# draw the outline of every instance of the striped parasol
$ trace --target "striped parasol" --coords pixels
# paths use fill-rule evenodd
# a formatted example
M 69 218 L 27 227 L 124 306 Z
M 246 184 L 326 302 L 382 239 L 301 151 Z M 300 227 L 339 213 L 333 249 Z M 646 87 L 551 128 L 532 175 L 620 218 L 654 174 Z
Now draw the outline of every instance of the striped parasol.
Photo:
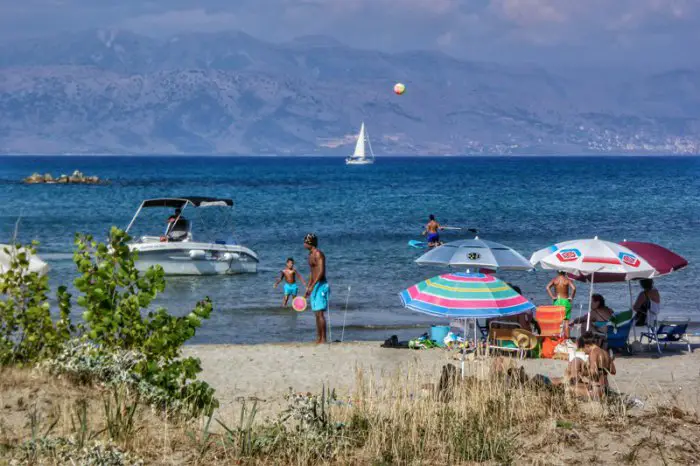
M 620 244 L 601 240 L 596 237 L 592 239 L 574 240 L 556 244 L 538 251 L 533 254 L 530 260 L 531 265 L 540 264 L 542 268 L 563 271 L 576 276 L 581 275 L 594 275 L 591 280 L 595 281 L 595 275 L 602 274 L 611 274 L 618 275 L 622 281 L 643 278 L 651 278 L 657 275 L 656 271 L 646 260 Z
M 437 276 L 414 285 L 400 293 L 404 306 L 411 310 L 435 316 L 451 318 L 466 319 L 495 318 L 519 314 L 534 309 L 535 306 L 504 282 L 490 275 L 478 273 L 450 273 Z

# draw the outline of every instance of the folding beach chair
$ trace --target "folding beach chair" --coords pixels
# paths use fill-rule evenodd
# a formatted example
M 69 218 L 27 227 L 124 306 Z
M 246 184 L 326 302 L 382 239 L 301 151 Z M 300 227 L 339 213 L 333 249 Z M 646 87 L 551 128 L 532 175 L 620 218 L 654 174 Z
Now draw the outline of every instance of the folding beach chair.
M 630 353 L 628 341 L 630 332 L 634 324 L 634 312 L 629 310 L 613 314 L 608 322 L 607 333 L 607 343 L 608 349 L 623 349 Z
M 640 337 L 640 342 L 645 336 L 648 340 L 648 344 L 650 347 L 653 340 L 656 344 L 658 353 L 662 354 L 660 343 L 664 343 L 664 349 L 668 343 L 674 343 L 679 342 L 687 344 L 688 351 L 693 352 L 687 336 L 687 330 L 690 318 L 682 318 L 670 320 L 672 319 L 657 320 L 648 326 L 648 332 L 643 332 Z
M 495 321 L 490 321 L 488 334 L 487 345 L 489 352 L 492 350 L 497 350 L 516 353 L 519 359 L 523 359 L 523 352 L 518 345 L 515 339 L 515 335 L 513 331 L 520 328 L 519 324 L 513 322 Z

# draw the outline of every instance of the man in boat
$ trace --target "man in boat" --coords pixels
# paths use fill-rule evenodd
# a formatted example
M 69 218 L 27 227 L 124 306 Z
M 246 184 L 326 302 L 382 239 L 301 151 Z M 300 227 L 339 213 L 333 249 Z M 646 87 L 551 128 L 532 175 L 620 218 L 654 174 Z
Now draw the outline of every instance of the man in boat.
M 432 213 L 429 217 L 429 221 L 426 226 L 423 235 L 427 235 L 428 247 L 433 247 L 442 245 L 439 235 L 439 231 L 442 231 L 444 228 L 436 221 L 435 217 Z
M 168 225 L 166 231 L 166 237 L 171 241 L 178 241 L 184 239 L 188 233 L 189 225 L 188 220 L 184 218 L 181 214 L 181 209 L 176 207 L 174 214 L 169 217 L 167 221 Z
M 314 313 L 316 321 L 317 333 L 317 337 L 316 344 L 326 343 L 326 324 L 325 313 L 328 309 L 329 303 L 330 287 L 326 280 L 326 261 L 324 253 L 318 249 L 318 240 L 315 234 L 309 232 L 304 239 L 304 246 L 309 252 L 308 262 L 311 270 L 305 297 L 310 300 L 311 309 Z
M 569 279 L 564 271 L 559 271 L 556 277 L 553 278 L 548 284 L 546 288 L 548 294 L 553 301 L 553 305 L 562 306 L 566 309 L 564 324 L 566 331 L 567 336 L 568 334 L 568 323 L 571 318 L 572 302 L 576 293 L 576 287 L 572 280 Z

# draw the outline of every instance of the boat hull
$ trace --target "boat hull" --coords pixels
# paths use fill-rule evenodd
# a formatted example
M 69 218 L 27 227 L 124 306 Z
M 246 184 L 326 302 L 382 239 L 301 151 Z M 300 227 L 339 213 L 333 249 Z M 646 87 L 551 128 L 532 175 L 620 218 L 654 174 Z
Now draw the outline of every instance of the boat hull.
M 129 248 L 138 252 L 138 258 L 134 266 L 140 271 L 146 271 L 150 266 L 158 265 L 163 268 L 165 275 L 195 276 L 200 275 L 224 275 L 250 273 L 256 273 L 259 260 L 256 254 L 251 250 L 243 246 L 235 245 L 225 245 L 205 243 L 181 242 L 182 243 L 168 242 L 170 243 L 142 244 L 130 244 Z
M 366 160 L 361 160 L 346 159 L 346 165 L 364 165 L 373 164 L 374 162 L 373 160 L 369 160 L 365 159 Z

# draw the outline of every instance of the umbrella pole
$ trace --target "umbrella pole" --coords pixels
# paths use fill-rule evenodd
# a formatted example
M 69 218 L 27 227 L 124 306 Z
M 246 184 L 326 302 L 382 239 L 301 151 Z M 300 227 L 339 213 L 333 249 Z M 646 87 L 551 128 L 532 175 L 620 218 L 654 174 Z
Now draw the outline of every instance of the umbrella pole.
M 630 310 L 632 310 L 633 316 L 632 329 L 634 341 L 637 341 L 636 332 L 636 327 L 634 319 L 634 311 L 633 307 L 634 305 L 632 287 L 631 280 L 628 280 L 629 291 L 630 303 Z
M 590 288 L 589 295 L 589 308 L 588 312 L 587 321 L 586 331 L 589 331 L 590 325 L 590 321 L 592 309 L 592 300 L 594 285 L 594 280 L 595 272 L 593 272 L 591 276 Z
M 461 375 L 462 379 L 464 379 L 465 367 L 465 357 L 467 337 L 467 319 L 464 319 L 463 323 L 464 325 L 464 344 L 465 344 L 461 351 Z

